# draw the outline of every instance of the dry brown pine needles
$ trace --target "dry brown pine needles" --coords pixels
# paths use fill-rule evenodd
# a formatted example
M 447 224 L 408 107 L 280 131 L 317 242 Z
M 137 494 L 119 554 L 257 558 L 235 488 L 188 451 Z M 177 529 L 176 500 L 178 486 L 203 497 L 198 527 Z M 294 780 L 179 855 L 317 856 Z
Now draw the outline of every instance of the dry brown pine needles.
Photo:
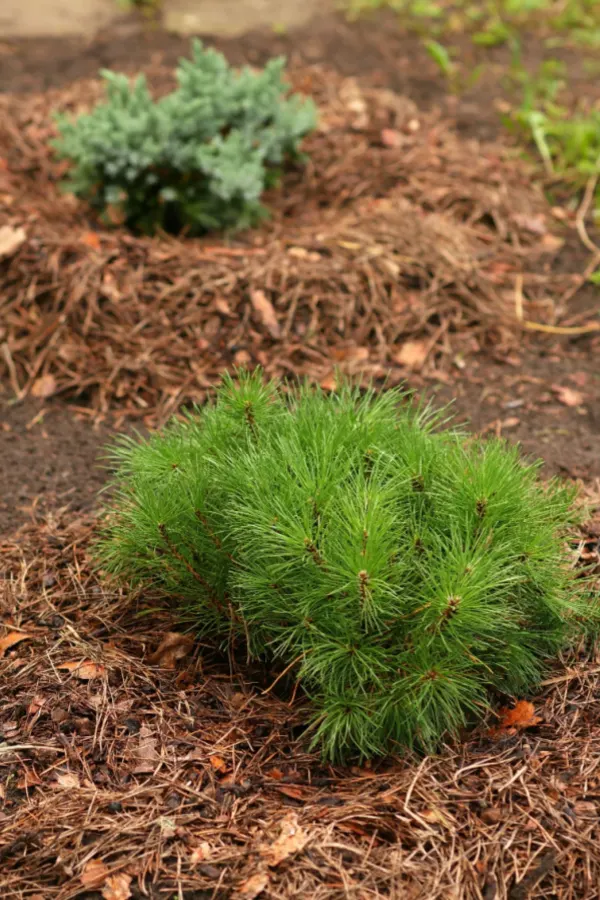
M 65 171 L 49 155 L 52 109 L 80 109 L 98 99 L 99 83 L 87 82 L 38 96 L 0 97 L 0 207 L 8 224 L 25 228 L 28 239 L 12 258 L 0 262 L 0 367 L 20 397 L 37 390 L 71 396 L 100 413 L 115 409 L 153 425 L 185 401 L 201 400 L 224 366 L 261 363 L 271 375 L 306 374 L 326 383 L 331 379 L 332 362 L 376 378 L 391 372 L 392 382 L 405 374 L 398 351 L 407 339 L 425 339 L 429 364 L 434 365 L 437 352 L 449 360 L 452 344 L 468 331 L 482 342 L 514 328 L 514 277 L 524 271 L 526 306 L 551 317 L 546 300 L 562 279 L 538 274 L 539 260 L 558 249 L 556 239 L 545 232 L 545 202 L 521 165 L 503 159 L 502 150 L 459 139 L 435 114 L 417 110 L 411 102 L 388 91 L 364 88 L 331 72 L 316 68 L 295 73 L 295 87 L 312 92 L 321 106 L 321 128 L 306 144 L 311 161 L 306 171 L 291 173 L 268 200 L 274 216 L 266 226 L 230 241 L 145 238 L 100 228 L 84 207 L 59 194 L 58 184 Z
M 30 525 L 0 547 L 6 563 L 1 598 L 3 637 L 16 632 L 23 638 L 7 647 L 0 662 L 2 809 L 0 816 L 0 891 L 7 897 L 73 898 L 95 888 L 105 897 L 179 896 L 238 897 L 262 896 L 327 898 L 384 897 L 472 900 L 556 897 L 564 900 L 600 897 L 600 781 L 596 765 L 600 749 L 600 659 L 574 654 L 557 669 L 534 708 L 542 723 L 529 730 L 481 730 L 433 758 L 390 760 L 375 767 L 325 768 L 303 748 L 301 700 L 289 705 L 289 691 L 262 693 L 274 674 L 215 659 L 209 649 L 183 641 L 181 653 L 169 657 L 167 650 L 177 644 L 169 611 L 155 606 L 152 597 L 109 593 L 89 570 L 86 549 L 93 519 L 72 520 L 62 512 Z M 588 565 L 598 566 L 597 538 L 583 541 L 578 550 Z M 169 636 L 154 657 L 162 633 Z

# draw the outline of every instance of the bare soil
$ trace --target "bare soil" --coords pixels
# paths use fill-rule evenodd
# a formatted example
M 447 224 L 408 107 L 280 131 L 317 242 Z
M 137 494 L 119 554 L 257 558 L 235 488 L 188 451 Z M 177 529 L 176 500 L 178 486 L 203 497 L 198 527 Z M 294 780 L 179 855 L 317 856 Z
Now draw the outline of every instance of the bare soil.
M 444 383 L 434 383 L 417 375 L 407 375 L 408 385 L 440 405 L 451 402 L 456 419 L 467 422 L 476 433 L 501 434 L 509 440 L 519 442 L 527 456 L 544 459 L 544 473 L 593 483 L 600 475 L 600 373 L 595 362 L 596 353 L 574 348 L 568 351 L 556 346 L 545 351 L 528 348 L 509 356 L 509 362 L 491 360 L 480 354 L 469 359 L 466 371 L 457 371 Z M 103 455 L 115 430 L 91 416 L 88 410 L 74 410 L 72 404 L 55 399 L 45 404 L 29 400 L 21 404 L 0 406 L 0 457 L 3 461 L 2 492 L 0 499 L 0 533 L 10 533 L 25 522 L 41 521 L 48 512 L 58 508 L 67 509 L 75 516 L 89 512 L 97 505 L 97 493 L 109 475 Z M 582 405 L 571 407 L 559 401 L 561 387 L 582 393 Z

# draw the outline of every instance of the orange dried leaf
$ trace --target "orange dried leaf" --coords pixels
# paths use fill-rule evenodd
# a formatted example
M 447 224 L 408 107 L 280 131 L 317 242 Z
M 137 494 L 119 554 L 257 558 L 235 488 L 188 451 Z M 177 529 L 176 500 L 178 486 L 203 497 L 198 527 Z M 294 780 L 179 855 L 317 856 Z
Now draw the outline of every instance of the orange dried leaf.
M 73 773 L 62 773 L 57 775 L 55 783 L 57 787 L 70 790 L 77 789 L 81 786 L 77 775 Z
M 267 872 L 257 872 L 244 881 L 238 888 L 237 896 L 246 900 L 255 900 L 266 888 L 269 882 L 269 877 Z
M 304 795 L 302 791 L 299 787 L 283 785 L 278 785 L 277 790 L 284 795 L 296 800 L 305 800 Z
M 581 406 L 584 401 L 584 394 L 580 391 L 568 387 L 557 385 L 552 385 L 552 390 L 556 396 L 559 402 L 568 407 L 574 407 Z
M 31 636 L 24 632 L 13 631 L 0 638 L 0 659 L 7 650 L 25 640 L 31 639 Z
M 88 231 L 83 234 L 81 239 L 82 243 L 91 248 L 95 250 L 100 250 L 101 246 L 100 238 L 96 232 Z
M 428 351 L 428 342 L 416 340 L 418 341 L 406 341 L 401 347 L 393 356 L 393 361 L 399 365 L 414 368 L 419 368 L 424 364 Z
M 36 695 L 32 698 L 27 710 L 28 715 L 32 716 L 37 714 L 43 707 L 47 703 L 47 698 Z
M 190 855 L 190 864 L 195 865 L 211 858 L 212 852 L 209 842 L 201 842 L 198 846 L 193 849 Z
M 280 328 L 276 313 L 272 304 L 263 290 L 255 290 L 251 292 L 250 298 L 252 305 L 262 323 L 273 338 L 278 339 L 281 334 Z
M 87 890 L 95 890 L 101 888 L 104 884 L 109 874 L 109 869 L 101 859 L 91 859 L 85 865 L 80 876 L 80 882 Z
M 341 822 L 336 824 L 337 828 L 342 831 L 351 833 L 356 834 L 362 837 L 369 837 L 371 836 L 367 830 L 357 823 L 349 821 L 345 822 Z
M 97 664 L 90 661 L 85 660 L 83 661 L 72 661 L 64 663 L 58 666 L 58 669 L 72 672 L 74 676 L 83 681 L 93 680 L 94 679 L 104 677 L 106 673 L 106 668 L 102 665 Z
M 438 807 L 432 807 L 421 812 L 420 815 L 424 820 L 432 824 L 439 824 L 448 830 L 452 830 L 454 826 L 454 823 L 451 817 L 444 811 Z
M 57 389 L 57 384 L 53 375 L 49 374 L 46 374 L 35 380 L 31 388 L 31 395 L 36 398 L 45 399 L 53 395 Z
M 0 229 L 0 258 L 12 256 L 17 251 L 27 238 L 26 232 L 22 227 L 14 228 L 11 226 L 2 226 Z
M 533 705 L 530 701 L 519 700 L 513 708 L 504 708 L 499 711 L 500 717 L 500 722 L 498 727 L 491 730 L 496 733 L 522 729 L 534 726 L 542 721 L 542 718 L 535 715 L 535 710 Z
M 119 873 L 107 878 L 101 894 L 105 900 L 128 900 L 131 896 L 130 885 L 132 880 L 131 876 L 125 873 Z
M 223 758 L 217 755 L 210 756 L 210 762 L 214 770 L 218 773 L 222 774 L 226 773 L 228 768 L 227 764 Z
M 334 373 L 329 373 L 325 376 L 324 376 L 320 383 L 321 388 L 326 391 L 335 391 L 337 388 L 337 383 Z
M 261 847 L 260 853 L 270 867 L 275 867 L 291 856 L 303 850 L 308 841 L 308 834 L 299 826 L 298 817 L 294 812 L 284 817 L 280 825 L 281 832 L 279 837 L 272 844 Z
M 395 148 L 399 147 L 404 143 L 406 139 L 402 133 L 394 129 L 388 128 L 384 128 L 381 132 L 381 141 L 384 146 L 390 148 Z
M 25 790 L 28 788 L 37 786 L 43 783 L 34 770 L 25 770 L 24 773 L 18 781 L 16 786 L 21 790 Z

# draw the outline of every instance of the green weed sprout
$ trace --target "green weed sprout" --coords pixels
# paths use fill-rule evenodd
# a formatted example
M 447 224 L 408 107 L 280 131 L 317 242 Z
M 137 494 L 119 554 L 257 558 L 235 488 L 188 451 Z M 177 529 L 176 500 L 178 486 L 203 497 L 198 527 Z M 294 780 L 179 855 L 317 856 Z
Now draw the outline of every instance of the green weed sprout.
M 111 223 L 123 223 L 136 232 L 152 232 L 159 228 L 171 232 L 203 233 L 212 230 L 230 230 L 252 227 L 266 212 L 260 200 L 266 188 L 275 184 L 286 163 L 301 160 L 300 142 L 316 125 L 316 108 L 311 100 L 290 93 L 283 76 L 285 59 L 272 59 L 260 73 L 247 68 L 236 73 L 221 54 L 194 41 L 192 60 L 182 60 L 177 70 L 177 89 L 155 102 L 142 75 L 131 85 L 126 76 L 104 71 L 108 99 L 74 121 L 64 116 L 58 116 L 59 138 L 53 143 L 58 155 L 73 164 L 65 187 L 91 204 Z
M 440 414 L 415 406 L 403 391 L 365 392 L 346 385 L 332 395 L 306 385 L 288 389 L 241 371 L 235 381 L 226 375 L 214 404 L 192 412 L 146 440 L 124 438 L 114 448 L 115 490 L 95 552 L 100 568 L 130 584 L 149 586 L 180 602 L 183 617 L 204 637 L 226 646 L 245 645 L 251 657 L 264 657 L 299 681 L 313 706 L 312 737 L 327 759 L 367 758 L 406 746 L 429 750 L 485 713 L 494 691 L 518 696 L 535 686 L 553 654 L 594 625 L 599 611 L 583 581 L 576 579 L 565 535 L 579 517 L 572 486 L 538 480 L 538 465 L 523 462 L 517 449 L 497 440 L 481 441 L 446 426 Z

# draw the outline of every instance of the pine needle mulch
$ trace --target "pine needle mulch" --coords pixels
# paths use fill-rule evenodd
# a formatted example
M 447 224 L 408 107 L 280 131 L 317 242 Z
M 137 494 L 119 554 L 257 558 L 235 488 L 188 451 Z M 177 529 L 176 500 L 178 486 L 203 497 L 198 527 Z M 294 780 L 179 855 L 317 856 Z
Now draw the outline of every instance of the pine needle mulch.
M 64 166 L 54 162 L 48 144 L 53 135 L 52 111 L 84 109 L 102 95 L 98 81 L 88 81 L 41 95 L 0 96 L 0 216 L 4 224 L 25 230 L 26 240 L 17 252 L 0 261 L 0 374 L 18 397 L 64 395 L 99 414 L 111 410 L 155 424 L 184 401 L 200 401 L 225 366 L 262 364 L 271 375 L 306 374 L 328 384 L 335 366 L 400 380 L 413 359 L 446 369 L 457 351 L 517 337 L 516 308 L 530 318 L 551 323 L 565 310 L 560 299 L 580 282 L 549 271 L 561 242 L 551 232 L 552 217 L 540 190 L 532 185 L 529 171 L 499 148 L 461 139 L 433 111 L 419 110 L 407 99 L 316 68 L 294 73 L 294 87 L 314 95 L 321 109 L 321 129 L 305 145 L 312 160 L 304 172 L 290 173 L 269 199 L 273 219 L 254 232 L 224 241 L 134 237 L 119 229 L 102 229 L 85 208 L 59 192 Z M 162 86 L 166 73 L 150 70 L 150 81 Z
M 399 758 L 361 767 L 331 768 L 307 751 L 301 691 L 241 659 L 223 660 L 179 631 L 170 611 L 145 594 L 111 593 L 90 569 L 86 550 L 95 520 L 62 512 L 30 524 L 0 546 L 5 563 L 1 594 L 0 727 L 0 892 L 3 897 L 51 900 L 78 897 L 124 900 L 131 898 L 359 898 L 516 900 L 553 897 L 561 900 L 600 898 L 600 658 L 580 650 L 557 665 L 525 718 L 500 731 L 492 720 L 433 758 Z M 574 558 L 600 571 L 597 530 L 574 543 Z

